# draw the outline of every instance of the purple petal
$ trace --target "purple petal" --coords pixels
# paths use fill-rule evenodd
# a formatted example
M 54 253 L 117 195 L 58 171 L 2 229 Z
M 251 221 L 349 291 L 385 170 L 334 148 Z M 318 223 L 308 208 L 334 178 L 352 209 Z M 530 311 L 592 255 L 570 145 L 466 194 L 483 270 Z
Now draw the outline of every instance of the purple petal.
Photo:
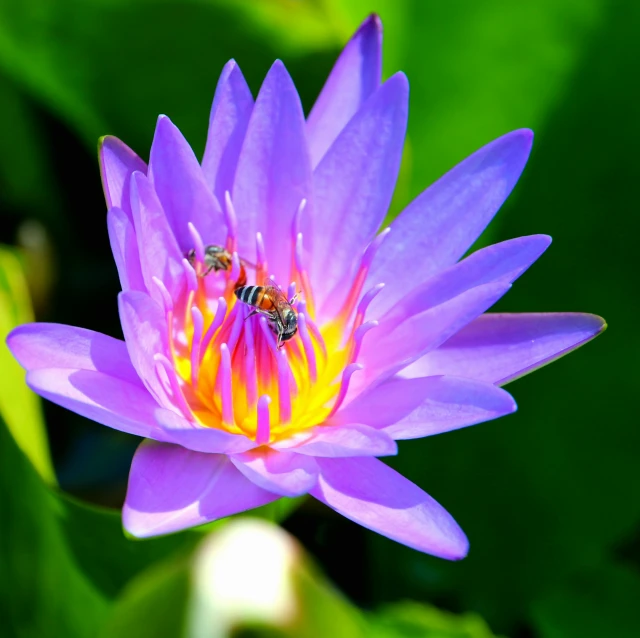
M 175 125 L 165 116 L 159 116 L 150 154 L 149 176 L 182 253 L 187 253 L 193 246 L 188 227 L 189 222 L 193 223 L 201 235 L 206 244 L 224 244 L 226 233 L 223 214 L 212 193 L 206 183 L 201 167 L 190 146 Z
M 152 278 L 156 277 L 164 283 L 173 299 L 177 298 L 184 279 L 184 272 L 182 264 L 183 256 L 155 192 L 148 178 L 140 173 L 134 173 L 132 177 L 131 190 L 131 205 L 141 261 L 141 271 L 148 291 L 157 302 L 162 303 L 162 296 Z
M 126 530 L 137 537 L 148 537 L 172 532 L 208 522 L 263 505 L 278 499 L 279 495 L 263 490 L 245 478 L 224 455 L 208 454 L 187 450 L 179 446 L 144 440 L 137 450 L 132 462 L 126 499 L 123 509 L 123 523 Z
M 308 433 L 302 435 L 273 446 L 279 449 L 290 449 L 300 454 L 322 457 L 384 456 L 397 454 L 397 446 L 394 440 L 385 433 L 363 424 L 350 422 L 350 424 L 337 426 L 327 425 L 318 426 Z
M 235 466 L 250 480 L 262 488 L 281 495 L 293 497 L 307 493 L 317 481 L 318 468 L 314 459 L 309 457 L 285 451 L 278 451 L 267 448 L 261 448 L 230 457 Z
M 347 518 L 365 527 L 417 550 L 455 561 L 462 558 L 468 553 L 468 541 L 463 532 L 448 512 L 420 488 L 380 461 L 369 457 L 342 459 L 317 459 L 320 470 L 318 485 L 310 491 L 313 496 Z
M 332 291 L 337 286 L 344 291 L 344 278 L 354 260 L 354 256 L 359 256 L 374 237 L 388 210 L 399 170 L 406 128 L 408 105 L 408 81 L 402 73 L 398 73 L 384 83 L 367 101 L 340 134 L 314 172 L 314 211 L 312 216 L 303 218 L 303 229 L 310 224 L 313 228 L 304 235 L 313 234 L 313 247 L 309 272 L 318 305 L 323 313 L 332 314 L 330 304 L 340 301 Z
M 363 382 L 368 383 L 377 378 L 381 379 L 391 376 L 431 350 L 436 348 L 487 309 L 506 293 L 511 285 L 502 283 L 492 283 L 473 288 L 443 303 L 410 318 L 399 325 L 391 332 L 377 337 L 375 328 L 369 332 L 365 338 L 359 360 L 365 366 Z
M 143 384 L 131 362 L 125 342 L 90 330 L 61 324 L 43 323 L 24 324 L 14 329 L 7 338 L 7 345 L 20 364 L 28 371 L 49 368 L 65 368 L 100 372 L 143 388 Z
M 249 88 L 236 62 L 232 60 L 225 65 L 218 81 L 211 111 L 207 141 L 202 163 L 202 172 L 207 183 L 219 202 L 224 202 L 225 191 L 231 192 L 237 164 L 253 105 L 253 99 Z
M 116 207 L 123 209 L 129 215 L 129 184 L 131 174 L 136 171 L 146 174 L 147 166 L 130 148 L 117 138 L 112 136 L 106 136 L 100 139 L 99 150 L 100 169 L 107 208 Z
M 118 272 L 122 290 L 147 290 L 141 271 L 140 258 L 135 230 L 130 217 L 121 208 L 113 207 L 108 210 L 107 218 L 108 232 L 112 251 Z
M 382 23 L 377 15 L 371 15 L 363 23 L 342 51 L 307 119 L 307 133 L 313 168 L 317 165 L 338 135 L 365 101 L 380 86 L 381 76 Z
M 384 428 L 384 432 L 395 439 L 418 438 L 460 428 L 496 418 L 515 411 L 517 405 L 508 393 L 490 384 L 454 377 L 435 376 L 408 379 L 393 377 L 364 391 L 347 405 L 339 410 L 330 420 L 331 424 L 365 423 L 374 428 Z
M 544 235 L 534 235 L 505 241 L 479 250 L 460 262 L 431 278 L 424 283 L 415 287 L 408 295 L 390 306 L 385 293 L 388 287 L 373 301 L 370 312 L 371 318 L 379 318 L 383 311 L 387 311 L 381 321 L 381 331 L 387 326 L 395 326 L 406 318 L 429 309 L 473 287 L 489 283 L 511 283 L 535 262 L 551 243 L 551 238 Z
M 186 419 L 172 411 L 158 408 L 155 413 L 156 420 L 162 429 L 165 435 L 162 440 L 180 445 L 194 451 L 206 453 L 233 454 L 247 451 L 256 447 L 256 443 L 243 435 L 233 434 L 211 427 L 207 427 L 187 421 Z
M 96 370 L 82 370 L 70 368 L 33 369 L 27 373 L 26 381 L 28 386 L 39 395 L 61 406 L 104 425 L 128 433 L 145 437 L 154 437 L 162 435 L 154 420 L 154 411 L 158 406 L 156 401 L 144 387 L 138 383 L 131 383 Z
M 292 249 L 292 227 L 294 216 L 302 200 L 309 199 L 311 192 L 311 170 L 305 136 L 304 116 L 297 91 L 283 63 L 277 60 L 272 66 L 263 83 L 252 112 L 237 168 L 233 191 L 233 201 L 241 231 L 239 235 L 238 252 L 250 261 L 256 260 L 256 232 L 261 232 L 264 237 L 269 271 L 275 275 L 277 281 L 288 283 Z
M 594 338 L 607 327 L 603 319 L 595 315 L 579 313 L 532 313 L 528 314 L 484 314 L 436 349 L 401 372 L 402 376 L 419 376 L 439 374 L 448 374 L 465 377 L 496 384 L 505 384 L 557 359 Z
M 476 152 L 455 167 L 416 198 L 392 224 L 392 231 L 382 250 L 376 254 L 368 279 L 370 286 L 384 281 L 389 289 L 387 302 L 390 306 L 418 281 L 423 281 L 455 263 L 471 246 L 509 195 L 525 166 L 532 145 L 533 133 L 528 130 L 517 130 L 497 139 Z
M 149 296 L 141 292 L 131 291 L 118 294 L 119 314 L 127 348 L 131 362 L 147 388 L 162 406 L 170 409 L 174 407 L 164 387 L 156 375 L 154 355 L 168 353 L 166 318 L 160 306 Z
M 425 384 L 424 400 L 420 406 L 405 417 L 384 428 L 384 431 L 395 439 L 411 439 L 434 435 L 491 420 L 514 412 L 517 408 L 515 401 L 507 392 L 491 384 L 461 378 L 440 376 L 419 379 Z

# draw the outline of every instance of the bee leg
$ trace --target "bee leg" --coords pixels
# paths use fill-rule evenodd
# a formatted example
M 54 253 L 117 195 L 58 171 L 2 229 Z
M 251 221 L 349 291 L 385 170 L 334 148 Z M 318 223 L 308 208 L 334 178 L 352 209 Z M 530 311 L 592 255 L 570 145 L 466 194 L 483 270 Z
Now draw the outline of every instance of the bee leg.
M 259 311 L 254 309 L 245 317 L 245 321 L 249 318 L 257 314 L 259 314 Z
M 212 266 L 211 264 L 204 272 L 200 274 L 200 277 L 206 277 L 214 268 L 213 264 Z

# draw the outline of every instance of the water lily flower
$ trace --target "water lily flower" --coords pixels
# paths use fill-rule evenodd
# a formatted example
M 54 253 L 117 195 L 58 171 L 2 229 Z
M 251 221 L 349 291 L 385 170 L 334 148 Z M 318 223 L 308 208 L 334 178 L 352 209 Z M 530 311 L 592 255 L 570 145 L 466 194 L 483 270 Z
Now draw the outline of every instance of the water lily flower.
M 397 440 L 429 436 L 500 417 L 516 410 L 513 398 L 500 386 L 569 352 L 604 330 L 604 320 L 589 314 L 484 314 L 551 243 L 546 235 L 520 237 L 464 255 L 509 195 L 526 164 L 533 140 L 530 130 L 515 130 L 481 148 L 420 194 L 388 228 L 381 230 L 399 171 L 408 115 L 408 81 L 400 72 L 381 82 L 381 26 L 377 16 L 367 19 L 343 50 L 307 119 L 291 78 L 279 60 L 271 67 L 255 101 L 235 61 L 224 67 L 214 97 L 205 152 L 201 164 L 169 117 L 159 117 L 147 164 L 116 137 L 103 137 L 99 153 L 108 213 L 108 232 L 122 287 L 118 298 L 124 341 L 76 327 L 41 323 L 21 326 L 8 337 L 9 347 L 27 371 L 27 384 L 41 396 L 109 427 L 145 438 L 133 457 L 122 524 L 133 536 L 146 537 L 181 530 L 266 504 L 283 496 L 309 494 L 355 522 L 417 550 L 454 560 L 466 555 L 469 541 L 452 517 L 438 502 L 376 457 L 397 454 Z M 287 300 L 299 292 L 296 335 L 278 347 L 272 313 L 249 316 L 253 307 L 237 298 L 233 291 L 244 270 L 250 285 L 261 285 L 271 277 Z M 210 245 L 230 255 L 226 268 L 210 269 L 206 260 Z

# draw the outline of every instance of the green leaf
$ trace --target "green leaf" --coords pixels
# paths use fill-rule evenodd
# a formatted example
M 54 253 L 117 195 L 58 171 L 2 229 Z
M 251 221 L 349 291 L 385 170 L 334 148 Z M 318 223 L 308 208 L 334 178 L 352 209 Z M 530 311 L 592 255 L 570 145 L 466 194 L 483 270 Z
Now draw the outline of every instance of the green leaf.
M 10 249 L 0 246 L 0 376 L 2 380 L 0 387 L 0 413 L 6 422 L 18 445 L 27 456 L 44 479 L 54 485 L 56 480 L 49 452 L 46 430 L 41 410 L 39 398 L 27 387 L 24 381 L 25 373 L 7 348 L 5 341 L 8 334 L 16 326 L 33 320 L 29 295 L 19 259 Z
M 543 598 L 535 602 L 533 608 L 533 615 L 538 634 L 542 638 L 602 638 L 613 635 L 617 638 L 635 638 L 640 635 L 640 616 L 638 612 L 638 600 L 640 600 L 640 573 L 622 565 L 609 564 L 604 565 L 577 573 L 561 585 L 555 587 L 545 594 Z
M 361 612 L 340 595 L 311 562 L 294 540 L 282 530 L 264 521 L 238 518 L 224 528 L 204 538 L 192 556 L 182 561 L 173 560 L 151 567 L 133 580 L 116 603 L 100 637 L 107 638 L 134 635 L 138 638 L 185 638 L 239 636 L 294 638 L 312 638 L 335 635 L 344 638 L 364 638 L 368 635 L 366 622 Z
M 496 240 L 545 231 L 555 238 L 552 246 L 497 307 L 496 311 L 587 311 L 603 315 L 611 327 L 603 336 L 578 351 L 507 387 L 520 405 L 516 415 L 433 438 L 401 444 L 399 456 L 389 462 L 432 495 L 451 512 L 470 538 L 471 554 L 457 565 L 426 557 L 372 535 L 375 593 L 386 601 L 402 596 L 450 598 L 463 608 L 476 610 L 497 629 L 508 633 L 531 612 L 531 602 L 541 598 L 550 587 L 602 560 L 619 540 L 633 533 L 640 521 L 640 474 L 636 468 L 640 434 L 632 399 L 637 395 L 640 351 L 636 306 L 638 279 L 633 263 L 640 226 L 638 216 L 632 213 L 637 201 L 637 151 L 640 129 L 635 97 L 631 99 L 628 79 L 640 63 L 640 53 L 635 26 L 640 19 L 640 4 L 612 3 L 593 34 L 565 88 L 565 96 L 538 125 L 536 145 L 512 207 L 499 215 Z
M 195 535 L 185 534 L 143 542 L 127 540 L 123 535 L 119 513 L 85 506 L 60 495 L 45 484 L 16 444 L 0 418 L 0 573 L 0 615 L 3 625 L 13 635 L 43 638 L 92 638 L 107 615 L 111 600 L 135 573 L 157 559 L 189 548 Z
M 198 151 L 204 148 L 209 109 L 220 70 L 230 57 L 236 57 L 253 89 L 257 89 L 273 60 L 281 56 L 305 87 L 317 94 L 325 71 L 341 44 L 331 22 L 312 2 L 276 2 L 240 3 L 230 0 L 150 2 L 142 0 L 127 2 L 120 0 L 34 0 L 27 3 L 3 3 L 0 7 L 0 65 L 13 80 L 64 120 L 83 137 L 89 148 L 95 148 L 96 139 L 107 133 L 118 135 L 143 156 L 147 153 L 158 113 L 165 113 L 171 117 Z M 328 51 L 332 54 L 321 65 L 318 51 Z
M 369 619 L 373 629 L 369 635 L 373 638 L 496 638 L 490 630 L 482 618 L 475 614 L 470 614 L 457 615 L 442 611 L 434 607 L 413 602 L 406 602 L 388 606 L 375 614 L 370 614 Z

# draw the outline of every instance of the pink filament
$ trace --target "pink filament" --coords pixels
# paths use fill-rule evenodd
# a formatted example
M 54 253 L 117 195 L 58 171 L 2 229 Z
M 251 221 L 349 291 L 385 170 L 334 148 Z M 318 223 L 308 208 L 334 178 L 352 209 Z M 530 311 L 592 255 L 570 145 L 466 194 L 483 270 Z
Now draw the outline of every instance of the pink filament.
M 337 411 L 344 400 L 348 391 L 350 381 L 353 374 L 358 371 L 363 369 L 363 365 L 356 363 L 351 363 L 345 367 L 342 377 L 339 392 L 333 407 L 329 416 L 332 416 Z
M 218 373 L 218 378 L 220 385 L 221 404 L 222 420 L 225 425 L 233 425 L 234 421 L 233 405 L 232 382 L 231 357 L 227 344 L 223 343 L 220 347 L 220 363 Z
M 154 355 L 154 360 L 156 363 L 156 374 L 161 382 L 162 384 L 162 378 L 157 367 L 158 365 L 163 368 L 169 381 L 171 387 L 173 398 L 177 405 L 183 413 L 185 417 L 190 418 L 191 416 L 191 410 L 185 398 L 180 385 L 177 374 L 173 366 L 167 357 L 164 354 L 158 353 Z
M 236 250 L 237 220 L 236 214 L 229 191 L 225 191 L 225 205 L 224 210 L 225 220 L 227 227 L 227 250 L 232 252 Z
M 245 321 L 244 332 L 245 353 L 244 358 L 245 384 L 248 408 L 252 410 L 256 405 L 258 389 L 257 388 L 256 357 L 253 330 L 253 321 Z
M 158 277 L 154 276 L 152 278 L 153 282 L 156 286 L 162 298 L 164 307 L 165 313 L 169 313 L 173 311 L 173 302 L 172 298 L 165 285 Z
M 290 368 L 285 352 L 282 350 L 277 353 L 278 381 L 279 406 L 280 410 L 280 423 L 290 423 L 292 413 L 291 409 Z
M 224 298 L 220 297 L 218 300 L 218 304 L 214 318 L 211 324 L 207 330 L 202 340 L 200 355 L 200 363 L 217 331 L 223 325 L 227 310 L 227 304 Z
M 193 333 L 191 349 L 191 379 L 193 388 L 197 389 L 200 365 L 200 353 L 201 343 L 204 321 L 202 314 L 198 307 L 194 306 L 191 309 L 191 314 L 193 325 Z
M 306 317 L 304 313 L 299 313 L 298 318 L 298 329 L 307 361 L 309 376 L 311 383 L 316 383 L 317 379 L 317 370 L 315 352 L 311 338 L 308 330 Z
M 196 258 L 199 263 L 204 263 L 205 254 L 205 250 L 204 243 L 200 234 L 193 224 L 194 223 L 188 222 L 188 229 L 192 239 L 195 251 Z
M 259 446 L 268 443 L 270 436 L 270 414 L 269 407 L 272 399 L 267 395 L 263 395 L 258 399 L 257 410 L 257 417 L 256 442 Z

